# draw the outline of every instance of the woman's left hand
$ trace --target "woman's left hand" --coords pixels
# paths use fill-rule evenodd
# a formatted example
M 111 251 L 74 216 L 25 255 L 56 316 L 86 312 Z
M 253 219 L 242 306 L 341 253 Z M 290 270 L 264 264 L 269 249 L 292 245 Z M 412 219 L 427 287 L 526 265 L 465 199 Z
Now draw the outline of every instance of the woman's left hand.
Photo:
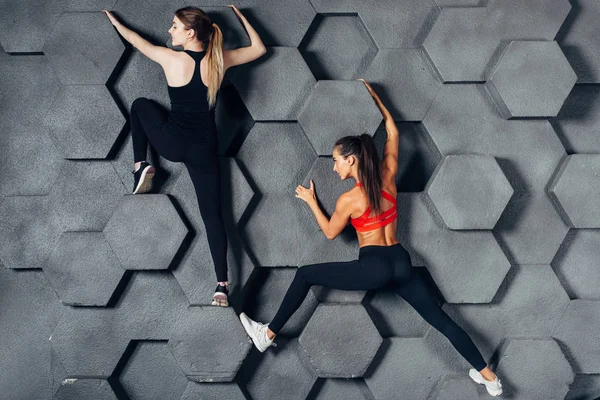
M 102 10 L 107 16 L 109 19 L 112 25 L 116 26 L 119 22 L 114 16 L 112 13 L 106 10 Z
M 310 181 L 310 188 L 306 188 L 299 184 L 296 188 L 296 197 L 301 199 L 308 203 L 312 202 L 316 202 L 316 198 L 314 188 L 314 183 L 312 179 Z

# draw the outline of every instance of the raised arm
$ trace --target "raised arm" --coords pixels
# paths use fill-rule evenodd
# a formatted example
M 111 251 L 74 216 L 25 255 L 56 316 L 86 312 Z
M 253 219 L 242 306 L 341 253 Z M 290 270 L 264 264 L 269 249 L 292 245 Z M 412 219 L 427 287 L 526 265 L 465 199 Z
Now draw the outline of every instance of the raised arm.
M 135 32 L 125 26 L 117 20 L 112 13 L 106 10 L 101 10 L 106 14 L 110 21 L 124 39 L 130 43 L 144 55 L 153 61 L 162 65 L 171 57 L 173 50 L 166 47 L 154 45 Z
M 384 180 L 389 179 L 394 179 L 397 172 L 398 166 L 399 133 L 396 125 L 390 113 L 372 87 L 363 79 L 358 79 L 364 83 L 367 89 L 373 98 L 376 104 L 383 116 L 386 130 L 387 132 L 387 138 L 384 149 L 383 158 L 381 163 L 382 177 Z
M 240 20 L 248 34 L 251 44 L 250 46 L 240 48 L 232 50 L 223 50 L 224 70 L 230 67 L 250 62 L 260 57 L 266 53 L 266 48 L 255 29 L 251 26 L 247 20 L 235 6 L 229 5 Z

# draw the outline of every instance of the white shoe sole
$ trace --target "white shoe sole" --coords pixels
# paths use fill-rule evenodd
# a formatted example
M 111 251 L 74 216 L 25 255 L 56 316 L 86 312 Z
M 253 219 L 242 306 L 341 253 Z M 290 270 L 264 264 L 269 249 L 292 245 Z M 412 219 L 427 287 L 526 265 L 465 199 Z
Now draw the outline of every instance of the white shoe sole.
M 267 349 L 263 348 L 259 343 L 253 332 L 250 320 L 249 322 L 249 319 L 245 313 L 241 313 L 239 316 L 241 322 L 245 330 L 248 335 L 252 340 L 256 348 L 262 353 Z
M 503 392 L 502 388 L 498 389 L 491 389 L 485 382 L 487 381 L 485 381 L 482 376 L 481 378 L 479 373 L 473 369 L 469 370 L 469 374 L 470 378 L 476 383 L 485 385 L 487 391 L 490 395 L 495 397 L 500 396 Z M 471 373 L 474 371 L 476 373 Z
M 149 192 L 151 189 L 151 182 L 153 177 L 155 173 L 155 169 L 151 166 L 147 166 L 143 171 L 137 186 L 133 194 L 141 194 Z

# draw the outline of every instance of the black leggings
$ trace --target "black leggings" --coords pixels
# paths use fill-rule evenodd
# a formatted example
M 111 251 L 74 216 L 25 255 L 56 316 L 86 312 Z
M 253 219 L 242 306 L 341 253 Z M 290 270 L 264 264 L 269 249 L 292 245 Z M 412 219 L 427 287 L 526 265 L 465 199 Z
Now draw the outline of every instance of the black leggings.
M 201 136 L 197 137 L 191 136 L 195 133 L 183 133 L 174 127 L 168 120 L 168 113 L 156 103 L 145 98 L 138 98 L 133 103 L 131 109 L 131 127 L 134 157 L 134 162 L 146 161 L 148 141 L 162 157 L 174 162 L 183 162 L 187 169 L 194 186 L 201 216 L 205 226 L 209 245 L 215 268 L 217 281 L 227 281 L 227 238 L 222 216 L 220 173 L 216 150 L 216 133 L 212 133 L 210 129 L 200 130 Z M 215 137 L 208 137 L 205 132 L 210 133 Z M 212 123 L 207 119 L 207 124 Z
M 480 371 L 487 365 L 482 356 L 468 335 L 442 310 L 428 290 L 420 276 L 415 272 L 411 264 L 409 253 L 399 243 L 391 246 L 365 246 L 360 248 L 358 260 L 347 262 L 336 262 L 310 265 L 298 268 L 291 284 L 275 317 L 269 325 L 269 329 L 277 334 L 286 322 L 299 307 L 313 284 L 331 288 L 345 290 L 367 290 L 381 288 L 392 282 L 397 294 L 403 298 L 431 325 L 447 337 L 452 344 L 458 351 L 476 370 Z

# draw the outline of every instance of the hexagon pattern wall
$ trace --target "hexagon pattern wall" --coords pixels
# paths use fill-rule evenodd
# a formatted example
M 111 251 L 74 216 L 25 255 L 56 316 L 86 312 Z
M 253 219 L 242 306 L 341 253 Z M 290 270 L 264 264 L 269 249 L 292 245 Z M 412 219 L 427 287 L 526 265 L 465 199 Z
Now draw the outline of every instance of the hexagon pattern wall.
M 506 399 L 597 399 L 600 395 L 600 92 L 599 3 L 595 0 L 241 0 L 236 3 L 267 45 L 267 54 L 259 60 L 227 71 L 216 110 L 224 216 L 227 232 L 232 308 L 209 307 L 215 280 L 211 255 L 192 184 L 185 168 L 151 153 L 150 160 L 159 167 L 154 194 L 131 196 L 130 104 L 139 96 L 170 105 L 161 68 L 123 41 L 100 10 L 111 9 L 128 25 L 157 44 L 166 45 L 172 12 L 185 5 L 184 0 L 5 0 L 0 2 L 0 353 L 0 397 L 12 400 L 165 399 L 236 399 L 455 400 L 486 398 L 485 390 L 467 378 L 468 365 L 442 336 L 391 290 L 348 292 L 315 287 L 277 340 L 280 346 L 261 355 L 251 344 L 235 314 L 243 311 L 265 323 L 273 317 L 297 267 L 308 264 L 355 259 L 358 253 L 355 233 L 349 228 L 333 241 L 327 241 L 304 203 L 294 197 L 294 187 L 313 179 L 325 213 L 332 215 L 336 200 L 353 182 L 341 182 L 332 170 L 331 145 L 342 135 L 369 133 L 381 152 L 386 135 L 380 114 L 357 77 L 371 81 L 397 122 L 400 133 L 398 185 L 398 239 L 406 247 L 417 270 L 445 310 L 470 336 L 503 379 Z M 194 0 L 191 4 L 205 9 L 223 29 L 226 49 L 250 44 L 244 29 L 223 0 Z

